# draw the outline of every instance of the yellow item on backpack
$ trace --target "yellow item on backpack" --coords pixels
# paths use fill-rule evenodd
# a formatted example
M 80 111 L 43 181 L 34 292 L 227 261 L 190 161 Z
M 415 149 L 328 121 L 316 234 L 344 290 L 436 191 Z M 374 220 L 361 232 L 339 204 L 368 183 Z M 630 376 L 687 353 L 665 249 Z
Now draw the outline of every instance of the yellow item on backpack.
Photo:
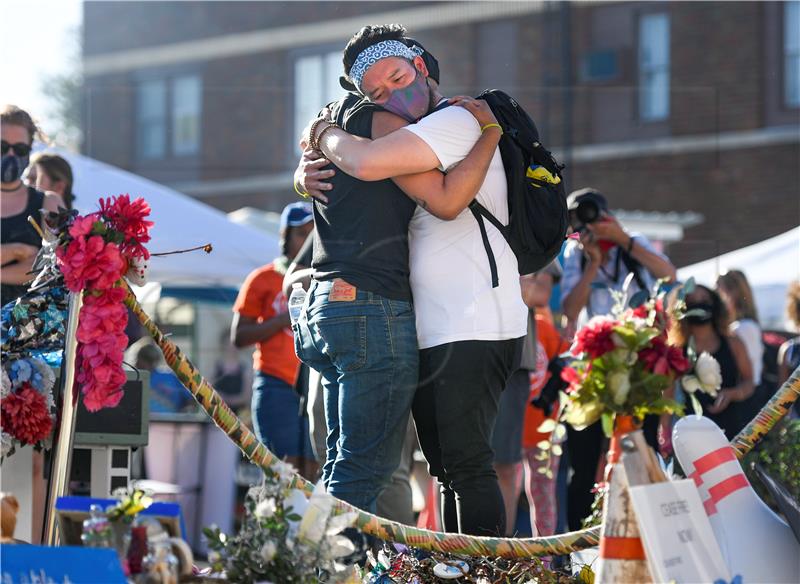
M 527 177 L 552 184 L 559 184 L 562 179 L 558 176 L 554 176 L 544 167 L 540 165 L 527 167 L 526 175 Z M 538 189 L 538 185 L 535 185 Z

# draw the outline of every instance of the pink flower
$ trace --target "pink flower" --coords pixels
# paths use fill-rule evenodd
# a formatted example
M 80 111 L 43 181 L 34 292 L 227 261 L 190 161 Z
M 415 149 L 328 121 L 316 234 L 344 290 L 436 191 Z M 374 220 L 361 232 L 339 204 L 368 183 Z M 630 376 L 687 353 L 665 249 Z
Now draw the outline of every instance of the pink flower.
M 98 213 L 93 213 L 88 215 L 76 217 L 69 229 L 69 233 L 71 237 L 76 238 L 84 237 L 89 235 L 95 224 L 99 219 Z
M 618 321 L 605 317 L 594 317 L 583 327 L 577 332 L 572 350 L 573 354 L 587 353 L 590 359 L 595 359 L 613 350 L 615 347 L 612 336 L 615 326 L 619 325 Z
M 674 346 L 668 345 L 662 337 L 656 337 L 651 341 L 651 345 L 641 350 L 638 354 L 639 360 L 643 362 L 646 370 L 658 375 L 668 376 L 672 374 L 681 375 L 687 372 L 691 366 L 688 360 L 680 349 Z
M 80 237 L 73 240 L 65 247 L 57 247 L 56 254 L 58 263 L 65 280 L 66 287 L 73 292 L 78 292 L 86 288 L 89 280 L 96 278 L 101 274 L 94 260 L 95 256 L 102 251 L 104 244 L 102 237 L 98 236 L 93 236 L 88 238 Z
M 53 422 L 44 396 L 26 383 L 21 386 L 17 391 L 6 396 L 0 403 L 0 418 L 3 429 L 24 444 L 35 444 L 44 439 L 50 434 Z
M 100 212 L 108 221 L 113 229 L 122 233 L 126 237 L 122 246 L 124 253 L 137 257 L 149 258 L 149 253 L 142 245 L 150 240 L 149 229 L 153 226 L 153 222 L 144 219 L 149 216 L 151 209 L 145 200 L 140 197 L 131 202 L 128 194 L 104 199 L 100 199 Z
M 578 389 L 581 385 L 582 381 L 577 371 L 572 367 L 567 366 L 562 369 L 561 374 L 561 379 L 569 384 L 569 388 L 565 391 L 568 393 L 572 393 Z
M 100 252 L 95 256 L 94 261 L 100 273 L 97 277 L 91 279 L 87 284 L 91 289 L 102 290 L 111 288 L 124 274 L 127 270 L 127 264 L 120 252 L 120 248 L 115 243 L 106 243 Z

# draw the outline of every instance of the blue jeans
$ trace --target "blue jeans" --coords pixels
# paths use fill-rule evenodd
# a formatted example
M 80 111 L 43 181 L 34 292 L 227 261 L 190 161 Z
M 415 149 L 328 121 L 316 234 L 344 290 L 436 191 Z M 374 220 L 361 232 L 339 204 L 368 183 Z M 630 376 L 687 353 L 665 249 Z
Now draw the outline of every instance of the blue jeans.
M 308 419 L 301 409 L 299 396 L 292 387 L 283 380 L 256 370 L 254 377 L 251 409 L 255 433 L 259 440 L 263 443 L 280 459 L 288 456 L 306 458 L 310 460 L 314 458 L 310 441 Z
M 296 355 L 310 367 L 320 372 L 323 385 L 327 428 L 326 461 L 323 470 L 323 481 L 331 494 L 355 506 L 374 513 L 376 500 L 399 464 L 411 407 L 418 380 L 418 354 L 414 311 L 410 302 L 389 299 L 370 292 L 359 290 L 354 301 L 329 301 L 330 281 L 314 281 L 310 288 L 306 304 L 294 328 Z

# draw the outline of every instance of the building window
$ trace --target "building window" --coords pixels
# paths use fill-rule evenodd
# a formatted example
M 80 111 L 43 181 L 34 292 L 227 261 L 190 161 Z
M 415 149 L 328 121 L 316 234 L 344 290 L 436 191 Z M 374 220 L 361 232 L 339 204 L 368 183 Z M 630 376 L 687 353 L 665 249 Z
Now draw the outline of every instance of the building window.
M 327 53 L 299 57 L 294 64 L 294 107 L 293 142 L 297 144 L 300 136 L 309 121 L 315 118 L 320 109 L 328 103 L 337 99 L 342 95 L 343 91 L 339 83 L 339 78 L 343 73 L 341 50 Z
M 639 75 L 639 114 L 641 121 L 657 121 L 664 120 L 669 116 L 670 102 L 670 24 L 668 15 L 663 13 L 644 14 L 639 21 L 639 53 L 638 57 Z
M 784 83 L 783 92 L 785 106 L 795 108 L 800 106 L 800 1 L 791 1 L 784 4 L 784 20 L 783 40 L 784 72 L 783 79 Z
M 172 80 L 171 106 L 172 122 L 172 153 L 177 156 L 196 154 L 200 148 L 200 122 L 202 99 L 202 85 L 199 76 L 183 76 Z
M 137 91 L 138 123 L 137 141 L 139 156 L 144 159 L 164 158 L 166 146 L 166 84 L 164 80 L 148 80 L 140 84 Z

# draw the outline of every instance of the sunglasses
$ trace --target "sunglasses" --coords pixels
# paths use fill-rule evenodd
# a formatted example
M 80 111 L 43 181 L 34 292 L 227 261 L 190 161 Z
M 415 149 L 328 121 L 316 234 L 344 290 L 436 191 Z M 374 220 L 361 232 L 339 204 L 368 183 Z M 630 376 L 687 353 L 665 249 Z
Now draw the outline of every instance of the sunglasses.
M 13 148 L 14 151 L 18 156 L 25 157 L 29 155 L 32 149 L 31 145 L 23 143 L 19 143 L 11 144 L 4 140 L 0 143 L 1 147 L 2 155 L 6 155 Z

